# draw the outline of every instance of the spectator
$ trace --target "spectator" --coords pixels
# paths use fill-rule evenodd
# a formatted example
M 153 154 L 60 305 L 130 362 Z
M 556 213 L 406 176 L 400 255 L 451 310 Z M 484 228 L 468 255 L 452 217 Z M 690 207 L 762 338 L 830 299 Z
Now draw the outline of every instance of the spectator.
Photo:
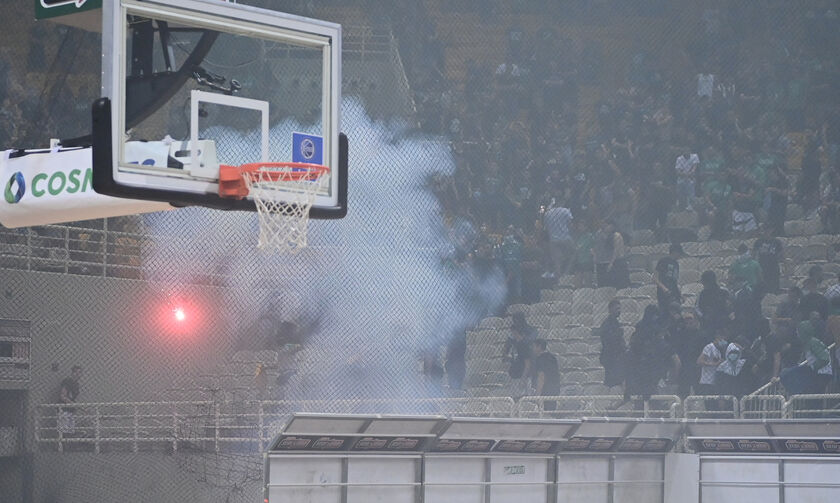
M 833 310 L 833 299 L 840 298 L 840 273 L 837 278 L 838 282 L 831 286 L 825 291 L 824 295 L 829 302 L 832 312 Z
M 717 332 L 714 336 L 713 341 L 707 344 L 703 349 L 696 362 L 700 369 L 700 375 L 699 384 L 697 392 L 702 395 L 714 395 L 718 394 L 716 375 L 717 367 L 723 362 L 722 351 L 726 350 L 728 344 L 722 332 Z
M 832 298 L 830 302 L 830 314 L 826 323 L 826 333 L 829 339 L 829 342 L 834 344 L 835 354 L 840 349 L 840 296 Z M 840 371 L 839 371 L 834 373 L 836 378 Z M 832 367 L 836 369 L 840 369 L 840 367 Z M 835 358 L 835 363 L 839 363 Z
M 757 261 L 751 256 L 749 249 L 745 244 L 740 244 L 738 250 L 738 256 L 729 269 L 729 275 L 730 283 L 737 287 L 745 283 L 754 291 L 758 290 L 763 280 L 761 267 Z
M 820 212 L 820 216 L 823 228 L 823 232 L 835 234 L 840 232 L 840 172 L 834 170 L 830 175 L 830 181 L 822 192 Z
M 742 336 L 752 343 L 759 335 L 756 331 L 759 322 L 762 318 L 761 305 L 761 298 L 758 292 L 750 286 L 749 281 L 741 281 L 736 283 L 732 296 L 733 316 L 732 325 L 732 332 L 735 337 Z
M 626 247 L 622 234 L 617 231 L 613 222 L 607 220 L 595 236 L 596 241 L 594 251 L 596 266 L 597 283 L 599 287 L 611 286 L 617 289 L 630 287 L 629 270 L 626 260 Z
M 509 371 L 509 375 L 512 380 L 514 393 L 520 396 L 527 394 L 528 386 L 528 379 L 531 374 L 532 356 L 531 347 L 531 343 L 534 337 L 533 329 L 527 325 L 523 312 L 513 314 L 512 332 L 512 336 L 508 338 L 503 348 L 502 355 L 503 359 L 510 364 Z
M 797 183 L 797 193 L 800 203 L 805 211 L 809 213 L 819 208 L 820 196 L 820 179 L 822 171 L 817 142 L 811 140 L 806 148 L 805 154 L 802 161 L 802 165 L 800 177 Z
M 82 374 L 82 368 L 78 365 L 74 365 L 71 370 L 71 375 L 61 381 L 59 397 L 59 403 L 63 405 L 59 408 L 58 427 L 59 431 L 63 434 L 71 434 L 75 433 L 75 416 L 76 408 L 68 405 L 76 403 L 80 390 L 80 381 Z
M 625 402 L 630 400 L 631 395 L 641 396 L 643 401 L 648 401 L 652 395 L 656 392 L 659 381 L 665 374 L 668 366 L 665 344 L 663 339 L 660 335 L 659 309 L 653 305 L 648 305 L 645 309 L 643 317 L 636 325 L 630 340 L 628 355 L 625 392 Z
M 680 314 L 678 311 L 675 315 L 681 317 L 671 328 L 670 336 L 671 344 L 680 361 L 680 370 L 677 377 L 678 395 L 683 398 L 691 394 L 693 386 L 697 385 L 699 378 L 699 368 L 696 362 L 696 356 L 702 352 L 705 342 L 701 332 L 699 322 L 695 314 L 691 313 Z
M 570 227 L 573 220 L 573 216 L 570 210 L 562 205 L 553 203 L 545 213 L 543 218 L 544 226 L 549 238 L 549 247 L 555 274 L 559 277 L 564 276 L 570 273 L 574 263 L 575 253 L 575 246 L 571 234 Z
M 802 287 L 802 296 L 799 305 L 799 311 L 800 319 L 807 319 L 810 312 L 818 312 L 822 320 L 827 319 L 828 313 L 828 300 L 818 290 L 818 283 L 815 276 L 810 276 L 804 280 Z
M 753 252 L 760 266 L 764 282 L 764 288 L 766 293 L 778 293 L 780 289 L 780 278 L 781 274 L 780 265 L 783 259 L 783 245 L 780 239 L 773 237 L 773 229 L 768 226 L 764 226 L 762 236 L 756 240 L 753 246 Z
M 660 312 L 667 313 L 670 307 L 671 303 L 676 302 L 678 306 L 682 303 L 682 298 L 678 283 L 680 272 L 678 260 L 685 255 L 682 246 L 677 243 L 672 243 L 669 248 L 669 254 L 658 261 L 653 276 L 653 281 L 657 288 L 657 299 Z
M 832 375 L 831 357 L 824 343 L 819 339 L 812 320 L 819 315 L 815 312 L 810 319 L 799 323 L 797 327 L 797 338 L 802 350 L 802 358 L 805 363 L 785 370 L 781 374 L 781 381 L 786 390 L 792 394 L 824 393 Z
M 786 340 L 776 332 L 772 331 L 768 331 L 757 340 L 754 346 L 758 348 L 758 355 L 756 364 L 753 370 L 753 372 L 758 382 L 752 387 L 755 389 L 771 380 L 778 380 L 780 373 L 783 368 L 783 352 L 789 349 L 790 345 L 790 341 Z
M 498 253 L 505 276 L 507 288 L 508 304 L 514 304 L 520 302 L 522 291 L 522 243 L 519 238 L 519 233 L 512 225 L 507 227 L 507 231 L 500 244 L 498 249 Z
M 765 189 L 765 207 L 767 214 L 767 220 L 765 225 L 768 227 L 769 234 L 773 236 L 784 236 L 784 224 L 786 217 L 787 208 L 790 185 L 786 175 L 780 165 L 775 165 L 769 174 L 767 186 Z
M 729 292 L 725 289 L 719 286 L 714 271 L 707 270 L 703 272 L 701 276 L 701 282 L 703 289 L 700 293 L 697 300 L 696 309 L 697 313 L 700 317 L 700 326 L 708 340 L 712 338 L 712 334 L 717 333 L 726 328 L 729 323 L 731 310 L 730 305 Z
M 723 395 L 730 395 L 739 398 L 747 392 L 744 368 L 747 359 L 741 357 L 742 348 L 737 343 L 731 343 L 727 346 L 725 357 L 721 363 L 716 367 L 715 374 L 715 381 L 717 389 L 717 393 Z
M 697 97 L 705 97 L 711 99 L 713 95 L 714 85 L 714 75 L 710 73 L 701 73 L 697 75 Z
M 711 179 L 704 183 L 704 201 L 707 208 L 711 222 L 711 237 L 723 240 L 728 238 L 731 232 L 732 200 L 732 186 L 727 183 L 722 173 L 717 172 L 713 174 Z
M 536 396 L 557 396 L 560 392 L 560 380 L 558 366 L 556 356 L 547 350 L 547 344 L 545 340 L 539 339 L 533 341 L 533 354 L 535 354 L 534 363 L 534 387 Z M 552 400 L 543 401 L 543 408 L 547 411 L 551 411 L 556 410 L 556 402 Z
M 618 299 L 612 299 L 608 305 L 608 314 L 598 330 L 598 334 L 601 341 L 601 348 L 599 360 L 605 371 L 604 385 L 610 388 L 623 385 L 625 380 L 625 368 L 627 352 L 623 329 L 619 321 L 620 312 L 620 303 Z
M 695 153 L 691 153 L 687 151 L 677 158 L 675 164 L 675 170 L 677 178 L 677 182 L 678 196 L 677 200 L 678 204 L 678 209 L 693 210 L 691 205 L 692 201 L 695 196 L 695 176 L 697 167 L 700 163 L 699 156 Z

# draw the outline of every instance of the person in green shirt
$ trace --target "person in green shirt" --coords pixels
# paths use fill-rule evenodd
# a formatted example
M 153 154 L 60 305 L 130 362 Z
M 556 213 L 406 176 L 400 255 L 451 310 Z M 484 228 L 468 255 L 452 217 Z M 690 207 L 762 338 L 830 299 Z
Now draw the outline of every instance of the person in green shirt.
M 763 281 L 761 266 L 752 256 L 746 244 L 741 244 L 738 249 L 739 255 L 730 267 L 729 272 L 729 276 L 730 282 L 733 286 L 745 283 L 755 292 Z
M 811 312 L 808 320 L 800 322 L 797 328 L 797 338 L 801 346 L 803 355 L 802 356 L 803 360 L 816 374 L 815 378 L 814 393 L 821 393 L 825 391 L 825 387 L 831 379 L 832 372 L 831 363 L 831 356 L 825 344 L 820 339 L 817 327 L 821 327 L 819 312 Z
M 719 239 L 726 239 L 731 232 L 732 196 L 732 187 L 725 180 L 723 172 L 715 174 L 713 178 L 704 183 L 703 188 L 706 204 L 710 211 L 712 237 Z

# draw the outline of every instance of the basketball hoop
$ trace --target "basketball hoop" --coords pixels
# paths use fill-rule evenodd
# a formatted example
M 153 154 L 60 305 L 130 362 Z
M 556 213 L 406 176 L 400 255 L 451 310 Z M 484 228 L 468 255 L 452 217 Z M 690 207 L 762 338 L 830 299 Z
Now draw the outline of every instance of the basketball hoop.
M 280 162 L 247 163 L 241 166 L 220 166 L 219 181 L 219 194 L 224 197 L 241 198 L 250 195 L 255 202 L 259 218 L 260 233 L 257 247 L 262 250 L 268 250 L 280 252 L 295 252 L 306 246 L 309 213 L 318 192 L 329 186 L 330 170 L 326 166 L 304 163 Z

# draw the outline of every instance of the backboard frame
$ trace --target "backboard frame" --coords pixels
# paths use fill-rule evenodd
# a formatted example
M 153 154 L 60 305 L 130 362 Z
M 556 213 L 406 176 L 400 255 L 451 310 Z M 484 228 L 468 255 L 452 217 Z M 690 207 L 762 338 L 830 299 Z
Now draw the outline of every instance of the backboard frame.
M 102 56 L 102 97 L 93 105 L 93 188 L 100 193 L 112 196 L 168 202 L 177 206 L 199 205 L 222 209 L 256 211 L 252 199 L 234 200 L 218 197 L 218 183 L 208 179 L 199 179 L 184 175 L 156 173 L 140 167 L 121 162 L 125 143 L 128 139 L 125 122 L 126 67 L 128 27 L 126 21 L 128 14 L 185 24 L 192 27 L 229 33 L 263 37 L 273 41 L 296 44 L 321 50 L 323 63 L 321 120 L 324 143 L 324 163 L 331 169 L 331 184 L 329 195 L 319 195 L 310 212 L 310 218 L 323 219 L 343 218 L 347 211 L 347 166 L 348 144 L 346 136 L 340 133 L 341 69 L 341 25 L 218 0 L 116 0 L 103 3 Z M 267 161 L 281 161 L 285 159 L 263 159 Z

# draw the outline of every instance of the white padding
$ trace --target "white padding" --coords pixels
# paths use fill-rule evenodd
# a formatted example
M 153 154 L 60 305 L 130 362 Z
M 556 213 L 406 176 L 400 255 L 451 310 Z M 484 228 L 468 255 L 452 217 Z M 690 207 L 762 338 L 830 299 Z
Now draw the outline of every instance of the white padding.
M 20 157 L 10 158 L 6 152 L 0 159 L 0 188 L 3 192 L 0 202 L 0 223 L 7 228 L 23 227 L 119 216 L 166 210 L 173 207 L 165 203 L 108 197 L 96 193 L 92 186 L 92 150 L 88 148 L 52 152 L 48 151 L 36 151 Z

